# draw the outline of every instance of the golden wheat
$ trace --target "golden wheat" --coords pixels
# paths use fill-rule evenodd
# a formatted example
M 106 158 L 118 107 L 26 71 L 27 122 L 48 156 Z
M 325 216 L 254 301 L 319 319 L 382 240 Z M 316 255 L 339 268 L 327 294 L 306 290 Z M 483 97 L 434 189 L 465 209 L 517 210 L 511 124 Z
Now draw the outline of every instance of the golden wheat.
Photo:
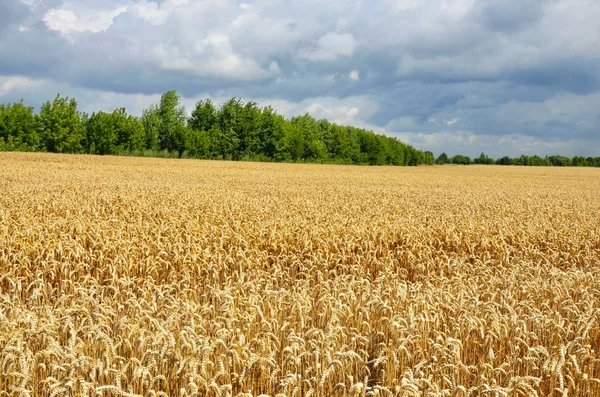
M 600 171 L 595 169 L 460 167 L 381 168 L 190 161 L 35 154 L 0 154 L 0 396 L 187 396 L 585 396 L 600 395 Z

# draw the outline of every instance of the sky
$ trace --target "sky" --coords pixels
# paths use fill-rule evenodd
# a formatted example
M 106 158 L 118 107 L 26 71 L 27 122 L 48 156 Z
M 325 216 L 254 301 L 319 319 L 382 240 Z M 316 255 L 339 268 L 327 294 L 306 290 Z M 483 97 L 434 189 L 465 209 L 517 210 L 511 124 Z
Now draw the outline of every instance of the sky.
M 133 115 L 159 100 L 161 93 L 174 88 L 180 93 L 189 113 L 199 99 L 210 98 L 219 103 L 233 96 L 271 106 L 288 117 L 306 113 L 335 122 L 366 128 L 410 143 L 419 149 L 474 156 L 484 152 L 491 157 L 529 155 L 600 156 L 600 0 L 585 0 L 167 0 L 0 0 L 0 103 L 23 100 L 36 108 L 58 94 L 77 98 L 81 110 L 89 112 L 124 107 Z

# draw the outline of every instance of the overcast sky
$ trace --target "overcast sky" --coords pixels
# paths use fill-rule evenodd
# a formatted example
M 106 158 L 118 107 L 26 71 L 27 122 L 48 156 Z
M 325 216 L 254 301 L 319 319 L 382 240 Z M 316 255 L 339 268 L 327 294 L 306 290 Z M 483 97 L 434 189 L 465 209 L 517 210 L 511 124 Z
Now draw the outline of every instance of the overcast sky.
M 482 152 L 492 156 L 530 154 L 552 154 L 600 156 L 600 0 L 265 0 L 247 1 L 223 0 L 0 0 L 0 103 L 23 99 L 34 107 L 60 93 L 77 99 L 83 111 L 108 110 L 123 106 L 135 114 L 158 100 L 161 93 L 174 87 L 182 96 L 189 112 L 199 98 L 209 97 L 218 102 L 234 96 L 272 106 L 288 117 L 307 112 L 318 118 L 359 126 L 402 139 L 420 149 L 475 156 Z

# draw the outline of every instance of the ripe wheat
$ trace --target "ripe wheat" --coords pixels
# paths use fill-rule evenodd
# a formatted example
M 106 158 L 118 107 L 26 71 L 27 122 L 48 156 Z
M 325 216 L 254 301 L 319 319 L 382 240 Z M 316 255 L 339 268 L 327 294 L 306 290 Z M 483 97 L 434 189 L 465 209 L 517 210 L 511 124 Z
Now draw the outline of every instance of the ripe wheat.
M 0 154 L 0 396 L 122 396 L 126 397 L 195 396 L 583 396 L 600 395 L 600 173 L 599 169 L 494 167 L 440 167 L 394 168 L 239 163 L 31 154 Z

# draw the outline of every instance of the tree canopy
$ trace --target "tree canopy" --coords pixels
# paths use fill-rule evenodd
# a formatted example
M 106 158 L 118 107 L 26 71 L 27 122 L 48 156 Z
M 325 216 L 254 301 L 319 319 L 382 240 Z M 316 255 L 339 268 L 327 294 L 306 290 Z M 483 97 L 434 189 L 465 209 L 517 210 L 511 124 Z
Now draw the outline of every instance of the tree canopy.
M 76 99 L 58 95 L 51 101 L 44 102 L 36 115 L 33 107 L 25 105 L 23 101 L 9 104 L 0 104 L 0 151 L 42 151 L 62 153 L 83 153 L 103 155 L 132 155 L 237 160 L 410 166 L 425 164 L 484 164 L 546 166 L 589 166 L 600 167 L 600 157 L 568 157 L 557 155 L 543 157 L 522 155 L 516 158 L 505 156 L 495 160 L 482 153 L 473 159 L 460 153 L 451 157 L 444 153 L 435 158 L 432 152 L 419 150 L 394 138 L 360 128 L 335 124 L 327 120 L 317 120 L 308 113 L 287 119 L 270 106 L 261 108 L 254 102 L 245 102 L 238 98 L 231 98 L 218 106 L 209 99 L 199 100 L 188 116 L 179 94 L 173 89 L 162 94 L 159 102 L 143 110 L 139 117 L 127 113 L 126 108 L 118 108 L 109 112 L 99 111 L 89 115 L 80 111 Z
M 44 103 L 37 114 L 22 102 L 0 105 L 0 150 L 44 151 L 62 153 L 85 153 L 103 155 L 138 155 L 237 160 L 386 165 L 407 165 L 434 164 L 433 153 L 420 151 L 394 138 L 351 126 L 338 125 L 325 120 L 317 120 L 308 114 L 286 119 L 270 106 L 261 108 L 254 102 L 245 102 L 238 98 L 232 98 L 218 106 L 209 99 L 200 100 L 188 116 L 178 93 L 173 90 L 164 93 L 158 103 L 144 110 L 139 118 L 127 113 L 125 108 L 117 108 L 110 112 L 100 111 L 88 115 L 78 110 L 76 100 L 58 95 L 53 100 Z

